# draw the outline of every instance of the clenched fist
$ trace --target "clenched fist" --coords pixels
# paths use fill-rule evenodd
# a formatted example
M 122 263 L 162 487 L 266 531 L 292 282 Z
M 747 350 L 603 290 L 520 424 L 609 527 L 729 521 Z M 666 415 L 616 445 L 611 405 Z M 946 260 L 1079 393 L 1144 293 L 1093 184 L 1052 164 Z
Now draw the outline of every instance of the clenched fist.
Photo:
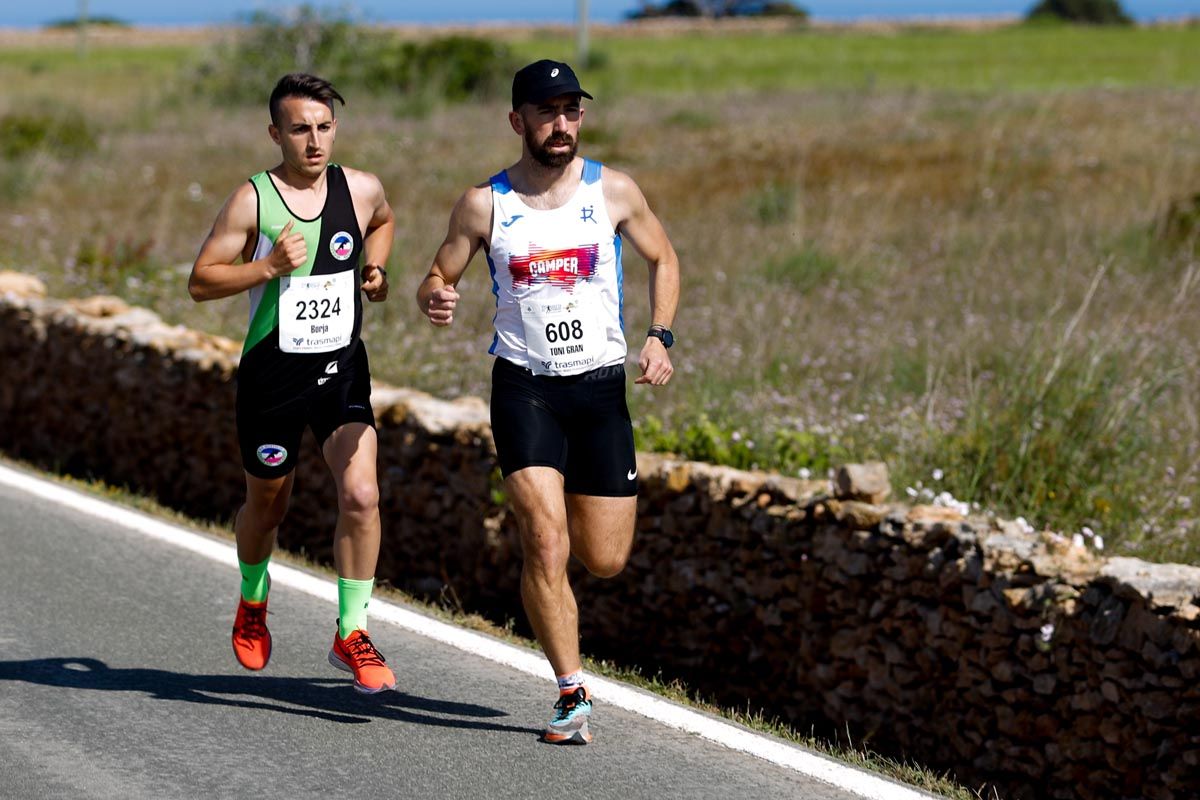
M 389 287 L 386 270 L 381 266 L 374 264 L 365 264 L 362 269 L 362 279 L 361 288 L 370 302 L 381 302 L 387 299 Z
M 306 263 L 307 259 L 307 246 L 302 234 L 296 233 L 290 233 L 293 227 L 294 221 L 289 220 L 277 238 L 268 257 L 268 262 L 275 277 L 289 274 Z
M 453 321 L 453 313 L 460 295 L 453 285 L 445 285 L 435 290 L 431 295 L 426 312 L 432 324 L 440 327 L 449 326 Z

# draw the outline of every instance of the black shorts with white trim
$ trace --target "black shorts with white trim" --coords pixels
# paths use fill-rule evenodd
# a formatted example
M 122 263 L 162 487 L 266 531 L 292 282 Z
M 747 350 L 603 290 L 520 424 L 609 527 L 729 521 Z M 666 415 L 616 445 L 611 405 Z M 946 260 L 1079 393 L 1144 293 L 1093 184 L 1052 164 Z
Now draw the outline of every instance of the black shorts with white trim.
M 365 348 L 360 341 L 345 367 L 338 368 L 337 353 L 331 354 L 328 374 L 313 379 L 308 390 L 282 400 L 276 393 L 264 394 L 254 381 L 239 378 L 236 405 L 238 438 L 244 470 L 257 478 L 270 479 L 282 477 L 294 470 L 304 429 L 310 427 L 320 448 L 336 429 L 347 423 L 358 422 L 374 428 L 375 420 L 371 403 L 371 377 Z

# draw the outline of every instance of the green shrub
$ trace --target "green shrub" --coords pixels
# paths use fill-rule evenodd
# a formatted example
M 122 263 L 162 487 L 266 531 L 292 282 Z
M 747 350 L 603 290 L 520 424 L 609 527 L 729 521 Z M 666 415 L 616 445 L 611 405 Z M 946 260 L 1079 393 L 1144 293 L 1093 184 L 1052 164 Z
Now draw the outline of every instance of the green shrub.
M 223 48 L 197 69 L 198 84 L 205 93 L 244 102 L 264 102 L 267 95 L 280 76 L 292 72 L 311 72 L 329 80 L 344 93 L 357 88 L 380 94 L 401 94 L 409 97 L 409 106 L 425 106 L 439 102 L 459 102 L 470 99 L 503 96 L 517 65 L 507 46 L 482 38 L 455 36 L 436 38 L 427 42 L 404 42 L 353 23 L 340 12 L 327 12 L 304 6 L 285 16 L 261 12 L 254 15 L 247 30 L 237 40 Z
M 0 155 L 9 160 L 23 157 L 38 151 L 43 151 L 66 157 L 76 157 L 94 150 L 97 143 L 95 133 L 83 115 L 77 112 L 52 113 L 44 112 L 15 112 L 0 118 Z
M 90 27 L 113 28 L 127 28 L 131 27 L 130 23 L 123 19 L 106 15 L 99 15 L 95 16 L 88 16 L 85 21 L 78 18 L 69 18 L 57 19 L 46 23 L 45 28 L 52 30 L 74 30 L 83 25 Z
M 686 459 L 742 469 L 769 469 L 790 475 L 803 474 L 822 477 L 832 466 L 848 459 L 848 451 L 827 434 L 783 428 L 769 432 L 758 430 L 747 424 L 736 424 L 729 420 L 715 421 L 706 414 L 701 414 L 672 429 L 668 430 L 659 418 L 649 415 L 634 424 L 636 446 L 641 450 L 673 454 Z
M 1156 232 L 1159 239 L 1171 245 L 1189 248 L 1194 251 L 1200 251 L 1200 191 L 1190 197 L 1172 201 L 1164 215 L 1158 223 Z
M 1027 18 L 1032 21 L 1044 21 L 1049 20 L 1066 22 L 1105 25 L 1130 25 L 1133 21 L 1124 10 L 1118 0 L 1042 0 L 1028 12 Z
M 155 243 L 152 238 L 127 236 L 120 237 L 110 234 L 100 238 L 85 238 L 80 241 L 74 258 L 74 269 L 86 287 L 94 291 L 106 293 L 125 293 L 127 289 L 136 288 L 159 277 L 162 271 L 160 264 L 151 257 Z
M 784 16 L 806 21 L 810 13 L 806 9 L 796 5 L 788 0 L 669 0 L 661 4 L 643 2 L 638 10 L 629 13 L 629 17 L 635 19 L 645 19 L 663 17 L 745 17 Z
M 762 3 L 758 11 L 758 16 L 768 16 L 787 17 L 807 20 L 809 16 L 809 11 L 792 3 L 785 1 L 781 2 L 766 2 Z
M 450 36 L 422 44 L 409 43 L 405 45 L 406 63 L 401 74 L 396 76 L 399 88 L 404 91 L 412 91 L 431 86 L 436 87 L 446 100 L 461 101 L 473 98 L 500 96 L 511 84 L 513 70 L 508 62 L 512 59 L 504 46 L 485 39 L 463 36 Z
M 360 60 L 373 62 L 378 36 L 359 30 L 343 16 L 326 13 L 305 5 L 283 16 L 265 12 L 255 12 L 246 29 L 234 40 L 215 50 L 211 59 L 201 64 L 198 70 L 199 83 L 205 92 L 223 99 L 250 103 L 265 102 L 270 91 L 281 76 L 295 71 L 319 74 L 341 88 L 362 70 Z
M 756 216 L 762 224 L 773 224 L 787 221 L 792 215 L 796 205 L 796 187 L 776 180 L 761 189 L 753 201 Z
M 668 116 L 663 122 L 669 126 L 693 130 L 708 130 L 716 127 L 718 120 L 709 112 L 688 107 L 675 112 Z
M 801 250 L 767 264 L 764 270 L 764 275 L 772 284 L 788 286 L 802 293 L 806 293 L 826 284 L 835 276 L 838 270 L 838 264 L 836 260 L 813 245 L 808 244 Z
M 1160 356 L 1149 355 L 1134 342 L 1110 345 L 1093 342 L 1076 348 L 1062 342 L 1055 348 L 1035 343 L 1009 355 L 1010 361 L 994 370 L 993 377 L 975 382 L 965 415 L 952 430 L 930 432 L 924 444 L 912 454 L 902 479 L 928 475 L 935 466 L 945 474 L 944 488 L 956 496 L 1005 513 L 1026 515 L 1059 530 L 1078 530 L 1085 524 L 1112 532 L 1114 542 L 1129 536 L 1136 539 L 1145 511 L 1145 498 L 1155 478 L 1146 468 L 1145 457 L 1159 446 L 1146 422 L 1149 410 L 1176 379 L 1177 371 Z

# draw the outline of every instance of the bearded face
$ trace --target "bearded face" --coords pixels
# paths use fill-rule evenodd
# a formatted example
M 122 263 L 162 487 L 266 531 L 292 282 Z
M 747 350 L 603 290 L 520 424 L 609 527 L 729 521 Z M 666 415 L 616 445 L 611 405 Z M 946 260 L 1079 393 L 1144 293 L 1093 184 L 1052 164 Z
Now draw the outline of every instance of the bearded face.
M 571 163 L 577 154 L 578 141 L 567 132 L 552 132 L 539 142 L 537 138 L 537 133 L 531 128 L 526 128 L 524 139 L 531 155 L 540 165 L 554 169 L 561 168 Z M 566 146 L 567 149 L 551 150 L 551 148 Z

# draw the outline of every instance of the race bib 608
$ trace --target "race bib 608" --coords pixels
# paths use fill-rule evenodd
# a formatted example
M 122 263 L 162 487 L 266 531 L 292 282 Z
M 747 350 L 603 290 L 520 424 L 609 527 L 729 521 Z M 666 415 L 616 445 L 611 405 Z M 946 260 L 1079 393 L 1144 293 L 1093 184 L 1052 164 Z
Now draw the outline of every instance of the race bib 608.
M 560 302 L 541 302 L 527 300 L 520 302 L 530 369 L 534 374 L 553 375 L 573 375 L 592 369 L 599 365 L 605 347 L 606 337 L 593 305 L 575 300 Z

